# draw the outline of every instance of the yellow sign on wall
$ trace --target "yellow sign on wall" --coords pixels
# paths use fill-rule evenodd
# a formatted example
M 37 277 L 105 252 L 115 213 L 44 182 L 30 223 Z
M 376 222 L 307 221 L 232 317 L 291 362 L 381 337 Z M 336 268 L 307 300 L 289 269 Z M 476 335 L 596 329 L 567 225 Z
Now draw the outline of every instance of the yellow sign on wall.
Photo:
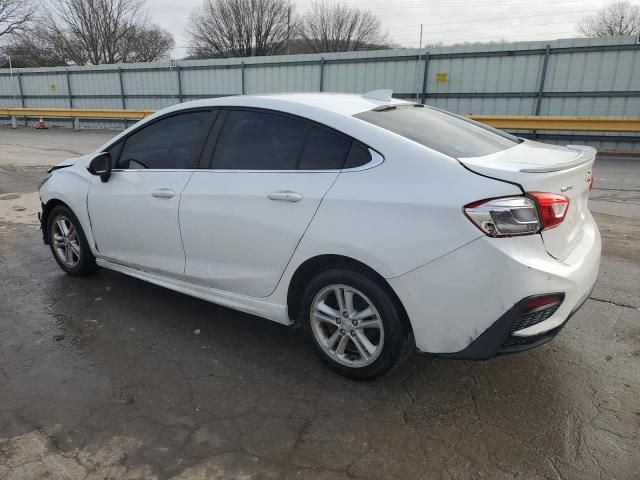
M 51 92 L 56 92 L 57 88 L 56 84 L 50 84 L 49 87 Z
M 436 75 L 436 83 L 440 84 L 441 83 L 447 83 L 448 81 L 448 73 L 446 72 L 437 72 Z

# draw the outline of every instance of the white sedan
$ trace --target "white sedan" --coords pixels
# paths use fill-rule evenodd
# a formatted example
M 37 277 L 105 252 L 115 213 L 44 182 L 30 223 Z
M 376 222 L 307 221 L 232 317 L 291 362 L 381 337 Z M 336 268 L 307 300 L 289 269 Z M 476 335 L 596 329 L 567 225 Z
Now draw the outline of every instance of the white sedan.
M 442 110 L 392 99 L 388 90 L 361 95 L 319 94 L 240 96 L 188 102 L 166 108 L 127 129 L 90 155 L 67 160 L 53 168 L 40 187 L 43 235 L 61 269 L 72 275 L 87 275 L 101 266 L 203 299 L 289 325 L 301 324 L 318 354 L 335 371 L 354 378 L 373 378 L 396 366 L 414 350 L 452 358 L 483 359 L 527 349 L 552 339 L 587 297 L 598 275 L 601 245 L 599 231 L 587 207 L 596 150 L 588 147 L 547 145 L 515 137 Z

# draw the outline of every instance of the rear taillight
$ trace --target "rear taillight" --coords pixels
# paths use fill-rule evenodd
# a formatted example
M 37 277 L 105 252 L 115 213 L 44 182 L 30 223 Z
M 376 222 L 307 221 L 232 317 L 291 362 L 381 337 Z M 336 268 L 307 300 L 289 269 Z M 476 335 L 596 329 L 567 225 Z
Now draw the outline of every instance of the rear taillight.
M 570 200 L 565 196 L 551 193 L 534 192 L 524 196 L 506 197 L 482 200 L 468 204 L 464 208 L 464 213 L 478 228 L 486 234 L 493 237 L 504 237 L 534 234 L 546 229 L 555 227 L 564 220 Z
M 538 205 L 542 224 L 542 229 L 544 230 L 556 227 L 564 220 L 569 206 L 569 198 L 563 195 L 552 193 L 532 192 L 528 195 L 534 198 Z
M 521 235 L 536 233 L 541 229 L 536 205 L 533 199 L 522 196 L 516 197 L 507 197 L 483 200 L 466 205 L 464 211 L 468 218 L 481 230 L 489 236 L 498 237 Z

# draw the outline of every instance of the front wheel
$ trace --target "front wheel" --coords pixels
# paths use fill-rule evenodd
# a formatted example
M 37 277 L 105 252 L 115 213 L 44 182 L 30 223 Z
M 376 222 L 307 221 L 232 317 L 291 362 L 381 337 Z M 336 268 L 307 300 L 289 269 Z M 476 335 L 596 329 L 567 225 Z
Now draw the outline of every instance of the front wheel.
M 316 276 L 306 288 L 303 301 L 302 320 L 306 332 L 319 356 L 335 371 L 345 376 L 356 379 L 370 379 L 385 373 L 402 362 L 413 348 L 414 344 L 410 328 L 403 317 L 401 309 L 392 295 L 379 281 L 373 279 L 361 272 L 338 268 L 325 271 Z
M 62 270 L 71 275 L 78 276 L 84 276 L 94 272 L 98 269 L 93 255 L 88 244 L 80 223 L 77 218 L 69 208 L 63 205 L 57 205 L 49 214 L 47 225 L 48 230 L 50 247 L 53 254 L 54 258 Z

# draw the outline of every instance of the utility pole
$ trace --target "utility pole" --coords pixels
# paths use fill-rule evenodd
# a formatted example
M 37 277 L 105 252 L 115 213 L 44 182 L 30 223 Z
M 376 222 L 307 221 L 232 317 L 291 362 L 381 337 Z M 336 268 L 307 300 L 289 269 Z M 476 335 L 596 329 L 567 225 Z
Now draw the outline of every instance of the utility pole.
M 287 55 L 290 54 L 290 30 L 291 10 L 291 5 L 289 5 L 287 9 Z
M 14 81 L 12 64 L 11 56 L 7 55 L 6 58 L 8 59 L 10 75 L 12 85 L 15 85 Z M 13 88 L 13 98 L 15 104 L 16 100 L 15 88 Z
M 423 31 L 423 24 L 420 24 L 419 50 L 417 55 L 415 71 L 416 71 L 415 79 L 416 89 L 416 102 L 418 101 L 419 93 L 419 85 L 418 87 L 419 79 L 419 64 L 421 51 L 422 47 Z

